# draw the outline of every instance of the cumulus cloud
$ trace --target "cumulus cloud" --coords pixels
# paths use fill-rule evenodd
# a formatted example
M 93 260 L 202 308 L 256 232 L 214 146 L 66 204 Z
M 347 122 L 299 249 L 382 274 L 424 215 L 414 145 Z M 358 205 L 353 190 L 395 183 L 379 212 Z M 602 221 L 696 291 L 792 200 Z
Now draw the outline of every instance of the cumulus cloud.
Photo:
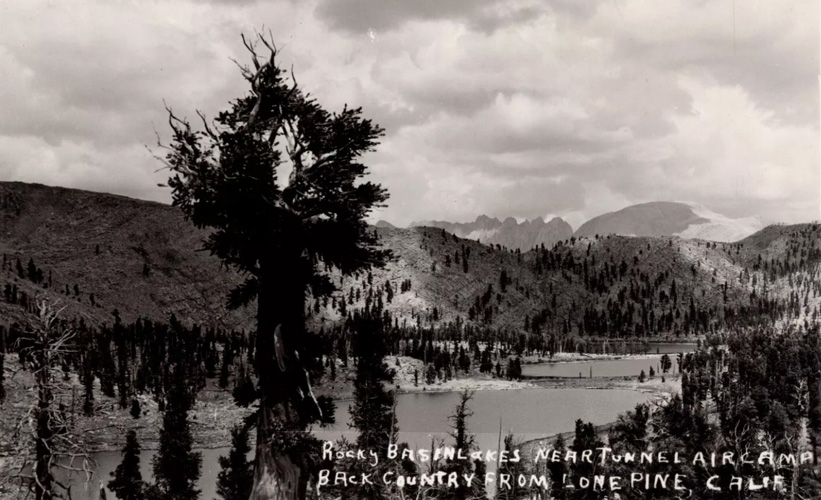
M 168 201 L 160 165 L 143 146 L 155 143 L 154 130 L 167 139 L 163 100 L 188 117 L 198 108 L 211 116 L 247 90 L 232 59 L 247 60 L 238 34 L 270 29 L 282 50 L 282 63 L 293 66 L 301 84 L 331 110 L 354 104 L 388 131 L 379 149 L 367 157 L 373 177 L 391 191 L 389 206 L 372 216 L 401 224 L 423 219 L 467 220 L 481 213 L 501 217 L 563 216 L 576 227 L 587 218 L 634 203 L 661 199 L 693 201 L 731 216 L 760 215 L 764 221 L 801 221 L 819 217 L 818 3 L 811 0 L 728 2 L 621 0 L 617 2 L 453 1 L 345 0 L 151 3 L 90 0 L 65 4 L 0 1 L 0 160 L 0 179 L 50 183 Z
M 536 14 L 540 9 L 539 3 L 531 2 L 512 1 L 501 3 L 490 0 L 452 0 L 444 2 L 439 0 L 419 0 L 412 2 L 401 0 L 322 0 L 316 10 L 319 18 L 335 28 L 356 33 L 393 30 L 401 27 L 410 21 L 453 20 L 465 23 L 474 29 L 486 32 L 491 32 L 502 26 L 519 23 Z

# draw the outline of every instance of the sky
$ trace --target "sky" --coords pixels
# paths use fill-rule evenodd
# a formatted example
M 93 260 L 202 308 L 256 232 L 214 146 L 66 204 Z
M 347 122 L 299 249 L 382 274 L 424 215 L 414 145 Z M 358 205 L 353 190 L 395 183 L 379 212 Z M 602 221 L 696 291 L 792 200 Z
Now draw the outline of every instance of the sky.
M 821 153 L 819 149 L 819 2 L 815 0 L 649 0 L 555 1 L 425 0 L 131 1 L 76 0 L 69 2 L 0 0 L 0 180 L 35 182 L 170 202 L 166 171 L 155 157 L 157 138 L 169 138 L 163 100 L 178 114 L 196 118 L 197 109 L 212 117 L 249 90 L 234 61 L 250 62 L 239 35 L 269 30 L 281 51 L 280 61 L 293 68 L 299 84 L 331 112 L 351 104 L 387 130 L 378 148 L 364 158 L 371 179 L 389 189 L 389 205 L 370 215 L 400 225 L 427 219 L 467 222 L 479 215 L 525 218 L 561 216 L 575 228 L 589 218 L 636 203 L 659 200 L 695 202 L 730 217 L 758 216 L 765 222 L 802 222 L 821 218 Z

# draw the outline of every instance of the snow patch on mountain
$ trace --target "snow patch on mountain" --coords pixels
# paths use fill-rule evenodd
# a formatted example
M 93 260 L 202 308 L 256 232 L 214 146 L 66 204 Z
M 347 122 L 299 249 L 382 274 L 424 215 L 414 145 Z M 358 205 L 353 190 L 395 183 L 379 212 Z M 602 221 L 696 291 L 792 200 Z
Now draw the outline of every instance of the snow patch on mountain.
M 758 217 L 752 217 L 733 219 L 712 211 L 701 205 L 694 203 L 686 203 L 699 218 L 707 219 L 707 222 L 693 224 L 683 231 L 674 234 L 678 236 L 689 239 L 701 239 L 722 242 L 736 242 L 762 229 L 764 225 Z
M 470 232 L 463 237 L 474 240 L 478 240 L 481 242 L 487 242 L 494 236 L 499 232 L 498 229 L 478 229 Z

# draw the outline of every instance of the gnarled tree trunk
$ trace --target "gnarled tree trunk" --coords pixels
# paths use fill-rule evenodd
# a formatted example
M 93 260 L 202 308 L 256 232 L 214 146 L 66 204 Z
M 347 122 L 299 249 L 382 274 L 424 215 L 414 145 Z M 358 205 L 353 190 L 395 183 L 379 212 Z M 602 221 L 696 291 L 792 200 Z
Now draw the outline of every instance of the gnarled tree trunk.
M 259 411 L 257 426 L 257 437 L 254 484 L 249 500 L 292 500 L 304 497 L 303 472 L 300 467 L 291 460 L 289 456 L 276 448 L 271 441 L 274 431 L 272 417 L 272 412 L 262 406 Z
M 258 297 L 257 331 L 255 369 L 259 377 L 260 403 L 257 418 L 257 436 L 254 485 L 250 496 L 250 500 L 293 500 L 304 499 L 308 479 L 302 463 L 282 446 L 284 432 L 304 432 L 297 423 L 293 405 L 309 394 L 299 393 L 300 375 L 304 373 L 298 353 L 301 337 L 304 333 L 304 314 L 306 286 L 301 267 L 306 265 L 293 248 L 282 248 L 287 244 L 277 240 L 270 245 L 276 250 L 269 253 L 270 257 L 260 263 L 260 275 Z

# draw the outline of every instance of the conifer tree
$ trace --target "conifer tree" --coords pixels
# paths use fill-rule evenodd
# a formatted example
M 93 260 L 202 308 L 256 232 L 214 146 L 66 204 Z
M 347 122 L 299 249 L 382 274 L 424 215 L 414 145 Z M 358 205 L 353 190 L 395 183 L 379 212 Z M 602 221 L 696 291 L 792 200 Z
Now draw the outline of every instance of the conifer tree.
M 362 181 L 368 170 L 359 160 L 363 154 L 374 149 L 383 130 L 361 116 L 361 109 L 344 108 L 340 113 L 330 113 L 301 91 L 294 78 L 278 66 L 277 50 L 272 41 L 260 35 L 255 42 L 242 37 L 254 66 L 240 69 L 251 88 L 249 94 L 232 101 L 230 109 L 219 114 L 213 124 L 203 118 L 203 130 L 198 132 L 168 109 L 173 138 L 164 162 L 172 173 L 168 183 L 173 191 L 173 201 L 196 226 L 211 230 L 204 246 L 226 264 L 248 278 L 229 295 L 230 307 L 246 306 L 256 300 L 257 324 L 254 366 L 258 379 L 260 404 L 257 416 L 257 442 L 253 499 L 290 499 L 305 498 L 311 455 L 305 452 L 312 439 L 304 430 L 310 422 L 323 418 L 317 400 L 313 399 L 307 367 L 319 354 L 305 329 L 305 299 L 309 291 L 314 298 L 328 297 L 335 288 L 323 269 L 336 268 L 346 276 L 371 266 L 384 264 L 391 253 L 377 247 L 377 235 L 368 229 L 365 219 L 369 212 L 387 199 L 387 192 L 377 184 Z
M 664 354 L 661 358 L 661 368 L 663 373 L 667 374 L 672 366 L 672 365 L 670 356 L 668 354 Z
M 461 393 L 459 402 L 450 416 L 451 426 L 451 436 L 454 441 L 453 447 L 464 456 L 470 456 L 470 453 L 476 450 L 475 437 L 468 431 L 467 421 L 473 414 L 468 405 L 475 394 L 471 391 L 466 390 Z M 459 481 L 457 488 L 450 487 L 442 492 L 442 498 L 460 500 L 472 499 L 482 496 L 482 491 L 477 486 L 484 483 L 484 477 L 477 476 L 469 487 L 464 477 L 474 472 L 473 465 L 469 460 L 453 459 L 446 462 L 441 470 L 448 473 L 458 473 Z
M 134 430 L 129 430 L 126 436 L 126 443 L 122 451 L 122 461 L 112 473 L 113 479 L 108 482 L 108 488 L 113 491 L 116 497 L 121 500 L 143 500 L 145 498 L 145 487 L 140 470 L 140 453 L 141 449 Z
M 589 422 L 585 423 L 582 419 L 577 419 L 575 425 L 575 432 L 572 447 L 575 452 L 580 455 L 585 450 L 592 450 L 595 454 L 595 450 L 603 445 L 593 424 Z M 593 463 L 583 462 L 572 463 L 570 466 L 573 476 L 573 483 L 578 489 L 580 485 L 579 478 L 584 477 L 591 478 L 593 475 L 598 473 L 601 466 L 599 461 L 593 461 Z M 574 498 L 592 499 L 597 498 L 596 493 L 589 489 L 579 489 L 574 493 Z
M 357 312 L 352 323 L 354 332 L 353 352 L 357 359 L 356 377 L 354 381 L 354 403 L 350 408 L 352 423 L 358 431 L 357 445 L 362 449 L 382 450 L 386 448 L 391 436 L 385 431 L 392 428 L 393 393 L 384 389 L 384 383 L 393 381 L 393 376 L 384 362 L 384 357 L 387 353 L 382 321 L 379 312 L 366 310 L 362 312 Z
M 250 448 L 248 440 L 248 427 L 244 424 L 240 424 L 231 429 L 232 443 L 228 456 L 220 456 L 218 460 L 221 468 L 217 478 L 217 493 L 225 500 L 248 500 L 253 484 L 253 464 L 248 461 L 247 456 L 250 452 Z
M 6 352 L 5 341 L 5 330 L 0 326 L 0 405 L 5 399 L 6 395 L 6 391 L 4 385 L 5 377 L 4 372 L 5 350 Z
M 499 500 L 515 500 L 531 498 L 531 495 L 527 488 L 520 485 L 518 481 L 519 477 L 524 475 L 524 468 L 521 461 L 515 461 L 507 460 L 500 463 L 498 474 L 501 479 L 503 474 L 507 476 L 509 481 L 510 487 L 500 489 L 497 493 L 495 498 Z M 504 448 L 507 457 L 514 457 L 514 452 L 520 445 L 515 440 L 513 434 L 508 434 L 504 439 Z
M 84 388 L 83 401 L 83 413 L 87 416 L 92 416 L 94 413 L 94 397 L 93 393 L 94 381 L 94 374 L 91 361 L 92 353 L 86 353 L 83 357 L 82 370 L 83 368 L 82 379 Z
M 30 258 L 30 259 L 27 266 L 27 276 L 29 280 L 34 282 L 36 280 L 37 268 L 32 258 Z
M 155 482 L 151 489 L 150 497 L 162 500 L 197 500 L 201 491 L 195 487 L 200 476 L 201 466 L 201 453 L 192 451 L 193 440 L 187 415 L 193 404 L 193 397 L 190 390 L 186 385 L 184 370 L 179 369 L 174 378 L 174 383 L 169 393 L 163 416 L 163 426 L 160 432 L 159 449 L 152 462 Z
M 135 398 L 136 399 L 132 399 L 130 411 L 131 416 L 135 419 L 139 418 L 141 414 L 141 408 L 139 402 L 139 400 Z
M 550 477 L 550 488 L 551 498 L 558 500 L 562 500 L 566 498 L 564 485 L 564 481 L 567 470 L 566 463 L 562 460 L 548 462 L 548 469 Z M 557 436 L 553 446 L 559 456 L 564 457 L 566 450 L 566 445 L 563 436 L 560 434 Z
M 222 355 L 222 359 L 218 384 L 221 389 L 227 389 L 229 381 L 229 372 L 231 361 L 231 351 L 227 343 L 223 349 Z
M 353 344 L 353 352 L 357 360 L 354 388 L 354 403 L 350 406 L 351 423 L 358 431 L 356 447 L 362 450 L 373 450 L 379 454 L 381 466 L 388 467 L 386 452 L 389 444 L 396 444 L 397 432 L 394 411 L 394 395 L 392 391 L 385 391 L 384 384 L 393 380 L 393 374 L 383 360 L 388 350 L 385 340 L 384 326 L 381 311 L 367 308 L 363 311 L 355 314 L 351 323 L 354 331 Z M 384 497 L 383 487 L 376 485 L 362 485 L 357 492 L 359 498 L 376 500 Z
M 485 462 L 479 458 L 474 461 L 474 466 L 475 482 L 473 487 L 475 500 L 487 500 L 488 495 L 485 483 L 485 480 L 487 472 L 487 466 Z

